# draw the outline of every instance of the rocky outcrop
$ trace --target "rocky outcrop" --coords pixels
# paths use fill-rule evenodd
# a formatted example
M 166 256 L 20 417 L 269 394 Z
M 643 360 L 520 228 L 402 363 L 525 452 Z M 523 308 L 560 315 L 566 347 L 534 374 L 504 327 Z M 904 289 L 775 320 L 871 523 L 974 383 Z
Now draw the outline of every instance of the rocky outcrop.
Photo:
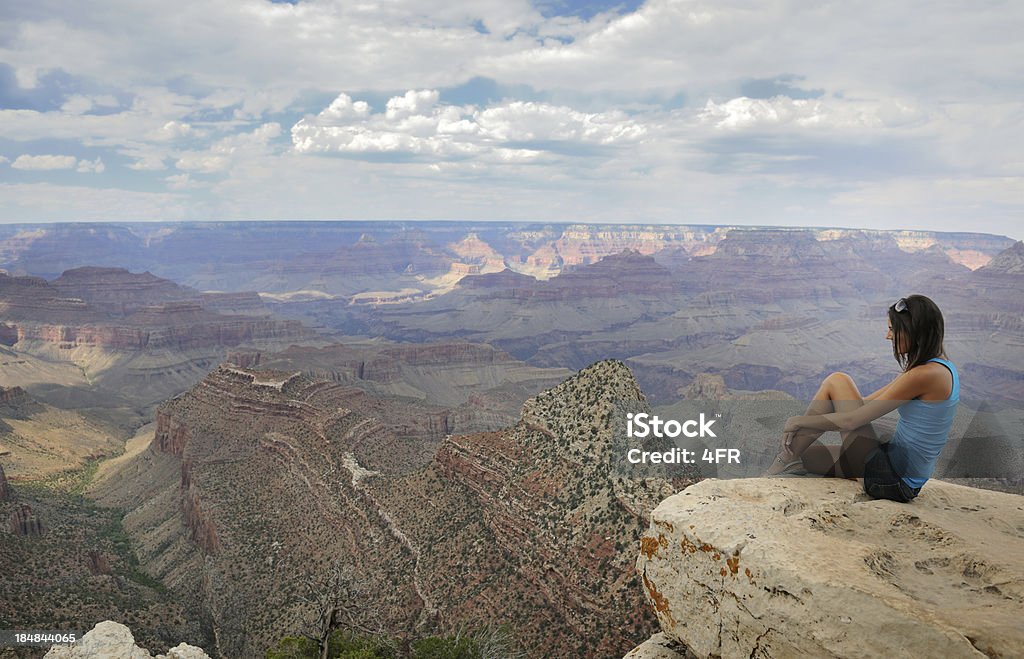
M 354 385 L 374 396 L 414 398 L 423 402 L 420 419 L 427 423 L 432 432 L 439 431 L 438 439 L 445 434 L 493 430 L 516 422 L 521 402 L 547 387 L 552 386 L 571 374 L 567 369 L 547 369 L 530 366 L 491 346 L 460 341 L 422 344 L 391 344 L 380 342 L 330 345 L 321 347 L 294 346 L 278 353 L 239 350 L 230 353 L 228 361 L 243 368 L 265 368 L 286 371 L 300 371 L 309 377 Z M 427 405 L 444 406 L 430 410 Z
M 625 547 L 634 546 L 656 500 L 673 490 L 673 484 L 661 479 L 632 479 L 615 468 L 616 406 L 650 409 L 630 372 L 622 362 L 605 359 L 524 402 L 519 423 L 498 432 L 449 437 L 441 445 L 427 473 L 433 502 L 450 502 L 468 522 L 455 525 L 441 519 L 452 516 L 452 508 L 405 510 L 418 495 L 377 483 L 378 497 L 387 497 L 400 524 L 418 529 L 421 542 L 420 566 L 434 585 L 440 574 L 457 574 L 458 585 L 433 599 L 450 607 L 448 614 L 474 623 L 486 619 L 515 620 L 531 656 L 605 657 L 623 653 L 635 638 L 652 627 L 648 612 L 631 609 L 640 598 L 640 584 L 622 561 Z M 483 574 L 513 572 L 497 583 L 481 578 Z M 478 547 L 468 558 L 464 547 Z
M 28 504 L 21 504 L 14 509 L 10 514 L 8 518 L 8 529 L 12 534 L 22 536 L 33 536 L 38 537 L 44 535 L 45 531 L 42 521 L 39 517 Z
M 470 232 L 460 240 L 448 245 L 448 249 L 467 262 L 475 265 L 479 269 L 500 270 L 505 267 L 504 257 L 490 245 L 479 237 L 476 232 Z
M 651 514 L 651 525 L 641 540 L 636 569 L 665 635 L 685 645 L 696 657 L 801 656 L 863 657 L 911 651 L 917 656 L 1004 657 L 1024 655 L 1024 631 L 1019 622 L 1024 601 L 1024 509 L 1020 497 L 931 480 L 910 505 L 869 498 L 857 482 L 836 478 L 705 480 L 664 500 Z
M 91 307 L 116 316 L 127 316 L 143 308 L 178 302 L 191 302 L 211 311 L 230 314 L 268 315 L 268 311 L 258 294 L 252 291 L 218 292 L 203 292 L 154 275 L 149 272 L 135 273 L 123 268 L 89 267 L 69 269 L 50 283 L 62 296 L 84 300 Z
M 528 275 L 519 273 L 507 268 L 498 272 L 466 276 L 459 282 L 458 287 L 466 289 L 509 289 L 514 290 L 535 285 L 538 280 Z
M 402 629 L 419 619 L 428 602 L 416 592 L 420 582 L 413 579 L 415 546 L 364 491 L 364 482 L 382 478 L 393 487 L 392 474 L 409 470 L 428 461 L 442 429 L 434 429 L 425 405 L 372 398 L 361 390 L 335 381 L 309 378 L 296 371 L 256 370 L 224 365 L 192 389 L 160 406 L 152 446 L 125 468 L 125 483 L 108 482 L 101 498 L 131 508 L 124 526 L 142 546 L 139 557 L 144 568 L 201 610 L 217 629 L 218 654 L 235 657 L 260 656 L 283 635 L 297 632 L 311 618 L 307 603 L 281 583 L 303 584 L 317 580 L 333 562 L 360 566 L 359 583 L 388 583 L 387 592 L 379 596 L 380 608 L 360 607 L 366 626 L 378 612 L 388 629 Z M 155 487 L 155 494 L 137 495 Z
M 696 655 L 691 652 L 682 644 L 663 633 L 659 632 L 626 654 L 624 659 L 696 659 Z
M 705 227 L 670 226 L 614 225 L 597 227 L 585 225 L 570 225 L 564 230 L 559 238 L 552 243 L 565 265 L 594 263 L 609 255 L 627 250 L 646 255 L 650 255 L 670 246 L 679 246 L 692 251 L 706 244 L 714 245 L 722 237 L 718 233 Z
M 211 347 L 233 347 L 249 341 L 299 341 L 313 337 L 313 332 L 304 329 L 299 322 L 266 318 L 228 317 L 202 312 L 197 305 L 187 303 L 183 306 L 178 305 L 147 309 L 129 318 L 130 324 L 57 325 L 26 323 L 17 325 L 18 341 L 37 342 L 51 345 L 60 350 L 71 350 L 78 347 L 96 347 L 122 351 L 169 348 L 183 350 Z
M 12 491 L 5 474 L 2 465 L 0 465 L 0 501 L 4 501 L 12 497 Z
M 101 321 L 106 315 L 94 309 L 81 299 L 64 296 L 45 279 L 38 277 L 22 277 L 0 274 L 0 317 L 4 320 L 7 327 L 18 327 L 23 322 L 46 324 L 52 323 L 83 324 Z M 7 329 L 4 334 L 9 335 L 13 330 Z
M 53 282 L 34 277 L 11 277 L 0 274 L 0 315 L 5 320 L 0 338 L 5 345 L 26 344 L 65 351 L 81 347 L 94 347 L 122 351 L 159 350 L 171 349 L 184 350 L 232 346 L 255 341 L 301 341 L 315 335 L 296 321 L 271 318 L 265 310 L 259 315 L 250 315 L 255 303 L 250 296 L 222 298 L 216 295 L 206 296 L 213 309 L 220 306 L 231 310 L 229 314 L 218 313 L 203 306 L 203 297 L 197 292 L 146 273 L 138 275 L 117 268 L 83 268 L 69 271 Z
M 986 275 L 998 274 L 1007 275 L 1024 275 L 1024 241 L 1017 241 L 1016 243 L 994 257 L 987 265 L 980 269 L 979 274 Z
M 172 416 L 165 407 L 156 411 L 156 430 L 154 444 L 163 452 L 168 453 L 181 458 L 190 437 L 188 425 Z
M 108 575 L 112 574 L 109 557 L 105 553 L 94 550 L 89 550 L 86 557 L 86 565 L 92 575 Z
M 396 273 L 432 275 L 441 275 L 449 269 L 452 259 L 438 251 L 436 247 L 421 237 L 410 234 L 393 236 L 387 240 L 360 239 L 355 245 L 338 250 L 331 261 L 322 268 L 323 275 L 358 275 L 367 274 L 371 271 L 378 273 Z
M 819 242 L 811 230 L 752 229 L 734 229 L 718 244 L 715 253 L 681 263 L 677 271 L 686 291 L 693 294 L 728 293 L 745 306 L 774 304 L 791 300 L 809 303 L 816 309 L 836 308 L 843 300 L 860 299 L 859 289 L 876 289 L 886 284 L 888 278 L 860 255 L 839 242 Z
M 458 287 L 472 291 L 488 290 L 486 297 L 536 301 L 537 302 L 575 300 L 582 298 L 614 298 L 625 295 L 654 295 L 672 293 L 677 287 L 669 270 L 655 261 L 653 257 L 628 249 L 619 253 L 608 255 L 598 261 L 578 266 L 547 280 L 539 280 L 510 270 L 467 277 L 460 282 Z
M 200 488 L 192 484 L 192 469 L 189 461 L 182 462 L 181 505 L 184 522 L 189 531 L 191 540 L 206 554 L 215 553 L 221 548 L 215 523 L 209 514 L 205 514 L 200 497 Z
M 430 423 L 426 405 L 375 398 L 341 382 L 265 368 L 262 357 L 249 360 L 255 368 L 221 367 L 193 389 L 161 406 L 154 444 L 104 487 L 119 489 L 106 504 L 130 507 L 124 527 L 139 542 L 141 567 L 199 606 L 217 630 L 218 652 L 226 656 L 255 656 L 311 619 L 304 600 L 280 584 L 315 582 L 334 561 L 361 566 L 351 588 L 371 588 L 376 606 L 366 608 L 363 596 L 350 602 L 368 627 L 380 624 L 391 632 L 412 628 L 425 635 L 455 626 L 508 622 L 525 631 L 518 635 L 529 656 L 605 657 L 623 653 L 656 628 L 654 614 L 643 606 L 642 584 L 632 571 L 632 547 L 646 528 L 648 512 L 674 489 L 670 481 L 626 478 L 613 466 L 614 406 L 626 400 L 643 407 L 643 394 L 622 362 L 600 362 L 522 404 L 519 421 L 502 431 L 429 439 L 422 426 Z M 410 374 L 437 366 L 451 349 L 467 358 L 505 360 L 500 352 L 469 346 L 388 346 L 390 359 L 404 358 Z M 329 354 L 309 348 L 310 363 L 333 368 Z M 168 509 L 158 517 L 152 514 L 156 505 Z M 159 480 L 158 494 L 144 494 Z
M 146 650 L 137 646 L 129 628 L 124 625 L 108 620 L 99 623 L 72 645 L 64 646 L 52 646 L 46 654 L 44 659 L 101 659 L 105 658 L 118 659 L 210 659 L 202 648 L 182 643 L 172 648 L 165 654 L 152 655 Z
M 199 293 L 193 289 L 181 286 L 169 280 L 158 277 L 149 272 L 133 273 L 123 268 L 95 267 L 81 267 L 66 271 L 50 283 L 62 296 L 83 300 L 94 308 L 116 315 L 126 315 L 141 307 L 170 302 L 196 299 Z
M 1014 312 L 1017 316 L 1024 311 L 1024 302 L 1019 294 L 1021 284 L 1024 280 L 1024 241 L 1019 241 L 996 256 L 988 264 L 974 271 L 967 280 L 970 288 L 984 298 L 995 298 L 1000 302 L 998 312 Z
M 963 232 L 954 233 L 910 230 L 894 231 L 851 229 L 823 229 L 815 232 L 817 239 L 823 241 L 848 239 L 852 238 L 859 241 L 893 242 L 902 253 L 914 253 L 929 250 L 938 250 L 945 254 L 953 262 L 974 270 L 987 264 L 994 255 L 1010 246 L 1013 241 L 1005 236 Z
M 39 407 L 21 387 L 16 386 L 14 387 L 0 387 L 0 408 L 3 408 L 3 412 L 9 413 L 20 411 L 26 407 Z

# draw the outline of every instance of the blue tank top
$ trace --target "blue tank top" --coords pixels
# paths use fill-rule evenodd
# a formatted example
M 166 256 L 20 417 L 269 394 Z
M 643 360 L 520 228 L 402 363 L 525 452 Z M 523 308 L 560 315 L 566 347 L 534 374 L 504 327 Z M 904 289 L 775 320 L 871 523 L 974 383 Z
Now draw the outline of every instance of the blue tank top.
M 939 454 L 947 441 L 959 400 L 960 383 L 957 371 L 953 364 L 946 359 L 934 358 L 928 361 L 941 363 L 950 370 L 953 380 L 952 389 L 947 401 L 933 401 L 911 400 L 897 408 L 900 417 L 888 449 L 889 458 L 894 469 L 910 487 L 919 488 L 927 481 L 934 471 Z

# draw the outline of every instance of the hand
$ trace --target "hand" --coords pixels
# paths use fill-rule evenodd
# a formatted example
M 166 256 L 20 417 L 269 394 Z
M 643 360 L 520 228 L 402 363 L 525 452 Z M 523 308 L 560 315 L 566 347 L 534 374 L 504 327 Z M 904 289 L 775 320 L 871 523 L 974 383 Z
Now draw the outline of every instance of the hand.
M 792 456 L 793 452 L 791 446 L 796 434 L 801 427 L 799 424 L 800 417 L 795 416 L 788 419 L 787 420 L 783 430 L 783 444 L 784 450 L 787 456 Z

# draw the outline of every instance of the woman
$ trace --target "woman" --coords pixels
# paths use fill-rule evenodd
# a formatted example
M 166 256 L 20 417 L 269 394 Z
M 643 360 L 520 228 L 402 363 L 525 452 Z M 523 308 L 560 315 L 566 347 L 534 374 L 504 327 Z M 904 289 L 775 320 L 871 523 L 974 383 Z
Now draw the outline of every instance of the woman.
M 789 418 L 784 428 L 783 449 L 765 475 L 784 473 L 799 465 L 809 472 L 851 478 L 863 477 L 864 490 L 873 497 L 908 502 L 916 497 L 934 470 L 939 453 L 947 441 L 959 398 L 959 379 L 955 366 L 947 360 L 943 346 L 944 324 L 941 312 L 931 299 L 918 294 L 897 300 L 888 310 L 889 331 L 886 338 L 892 341 L 894 355 L 903 370 L 891 383 L 863 398 L 853 380 L 844 373 L 833 373 L 822 382 L 805 415 Z M 899 410 L 900 418 L 890 442 L 881 444 L 870 423 L 895 409 Z M 812 445 L 825 431 L 840 430 L 843 446 Z

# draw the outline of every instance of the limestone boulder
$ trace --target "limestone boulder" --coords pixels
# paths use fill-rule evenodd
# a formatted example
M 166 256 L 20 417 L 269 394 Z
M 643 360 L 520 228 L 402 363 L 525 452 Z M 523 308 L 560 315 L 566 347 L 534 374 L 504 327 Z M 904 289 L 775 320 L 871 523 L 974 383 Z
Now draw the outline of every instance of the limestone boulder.
M 916 499 L 908 504 L 868 498 L 858 481 L 816 478 L 704 480 L 664 500 L 652 513 L 650 527 L 642 538 L 636 568 L 665 635 L 682 644 L 697 657 L 876 656 L 1009 657 L 1024 654 L 1024 497 L 930 480 Z
M 69 646 L 54 646 L 45 654 L 45 659 L 154 659 L 148 651 L 137 646 L 129 627 L 112 621 L 104 621 L 99 623 L 90 631 L 84 634 L 78 642 Z M 157 655 L 155 659 L 210 659 L 201 648 L 182 643 L 172 649 L 165 655 Z

